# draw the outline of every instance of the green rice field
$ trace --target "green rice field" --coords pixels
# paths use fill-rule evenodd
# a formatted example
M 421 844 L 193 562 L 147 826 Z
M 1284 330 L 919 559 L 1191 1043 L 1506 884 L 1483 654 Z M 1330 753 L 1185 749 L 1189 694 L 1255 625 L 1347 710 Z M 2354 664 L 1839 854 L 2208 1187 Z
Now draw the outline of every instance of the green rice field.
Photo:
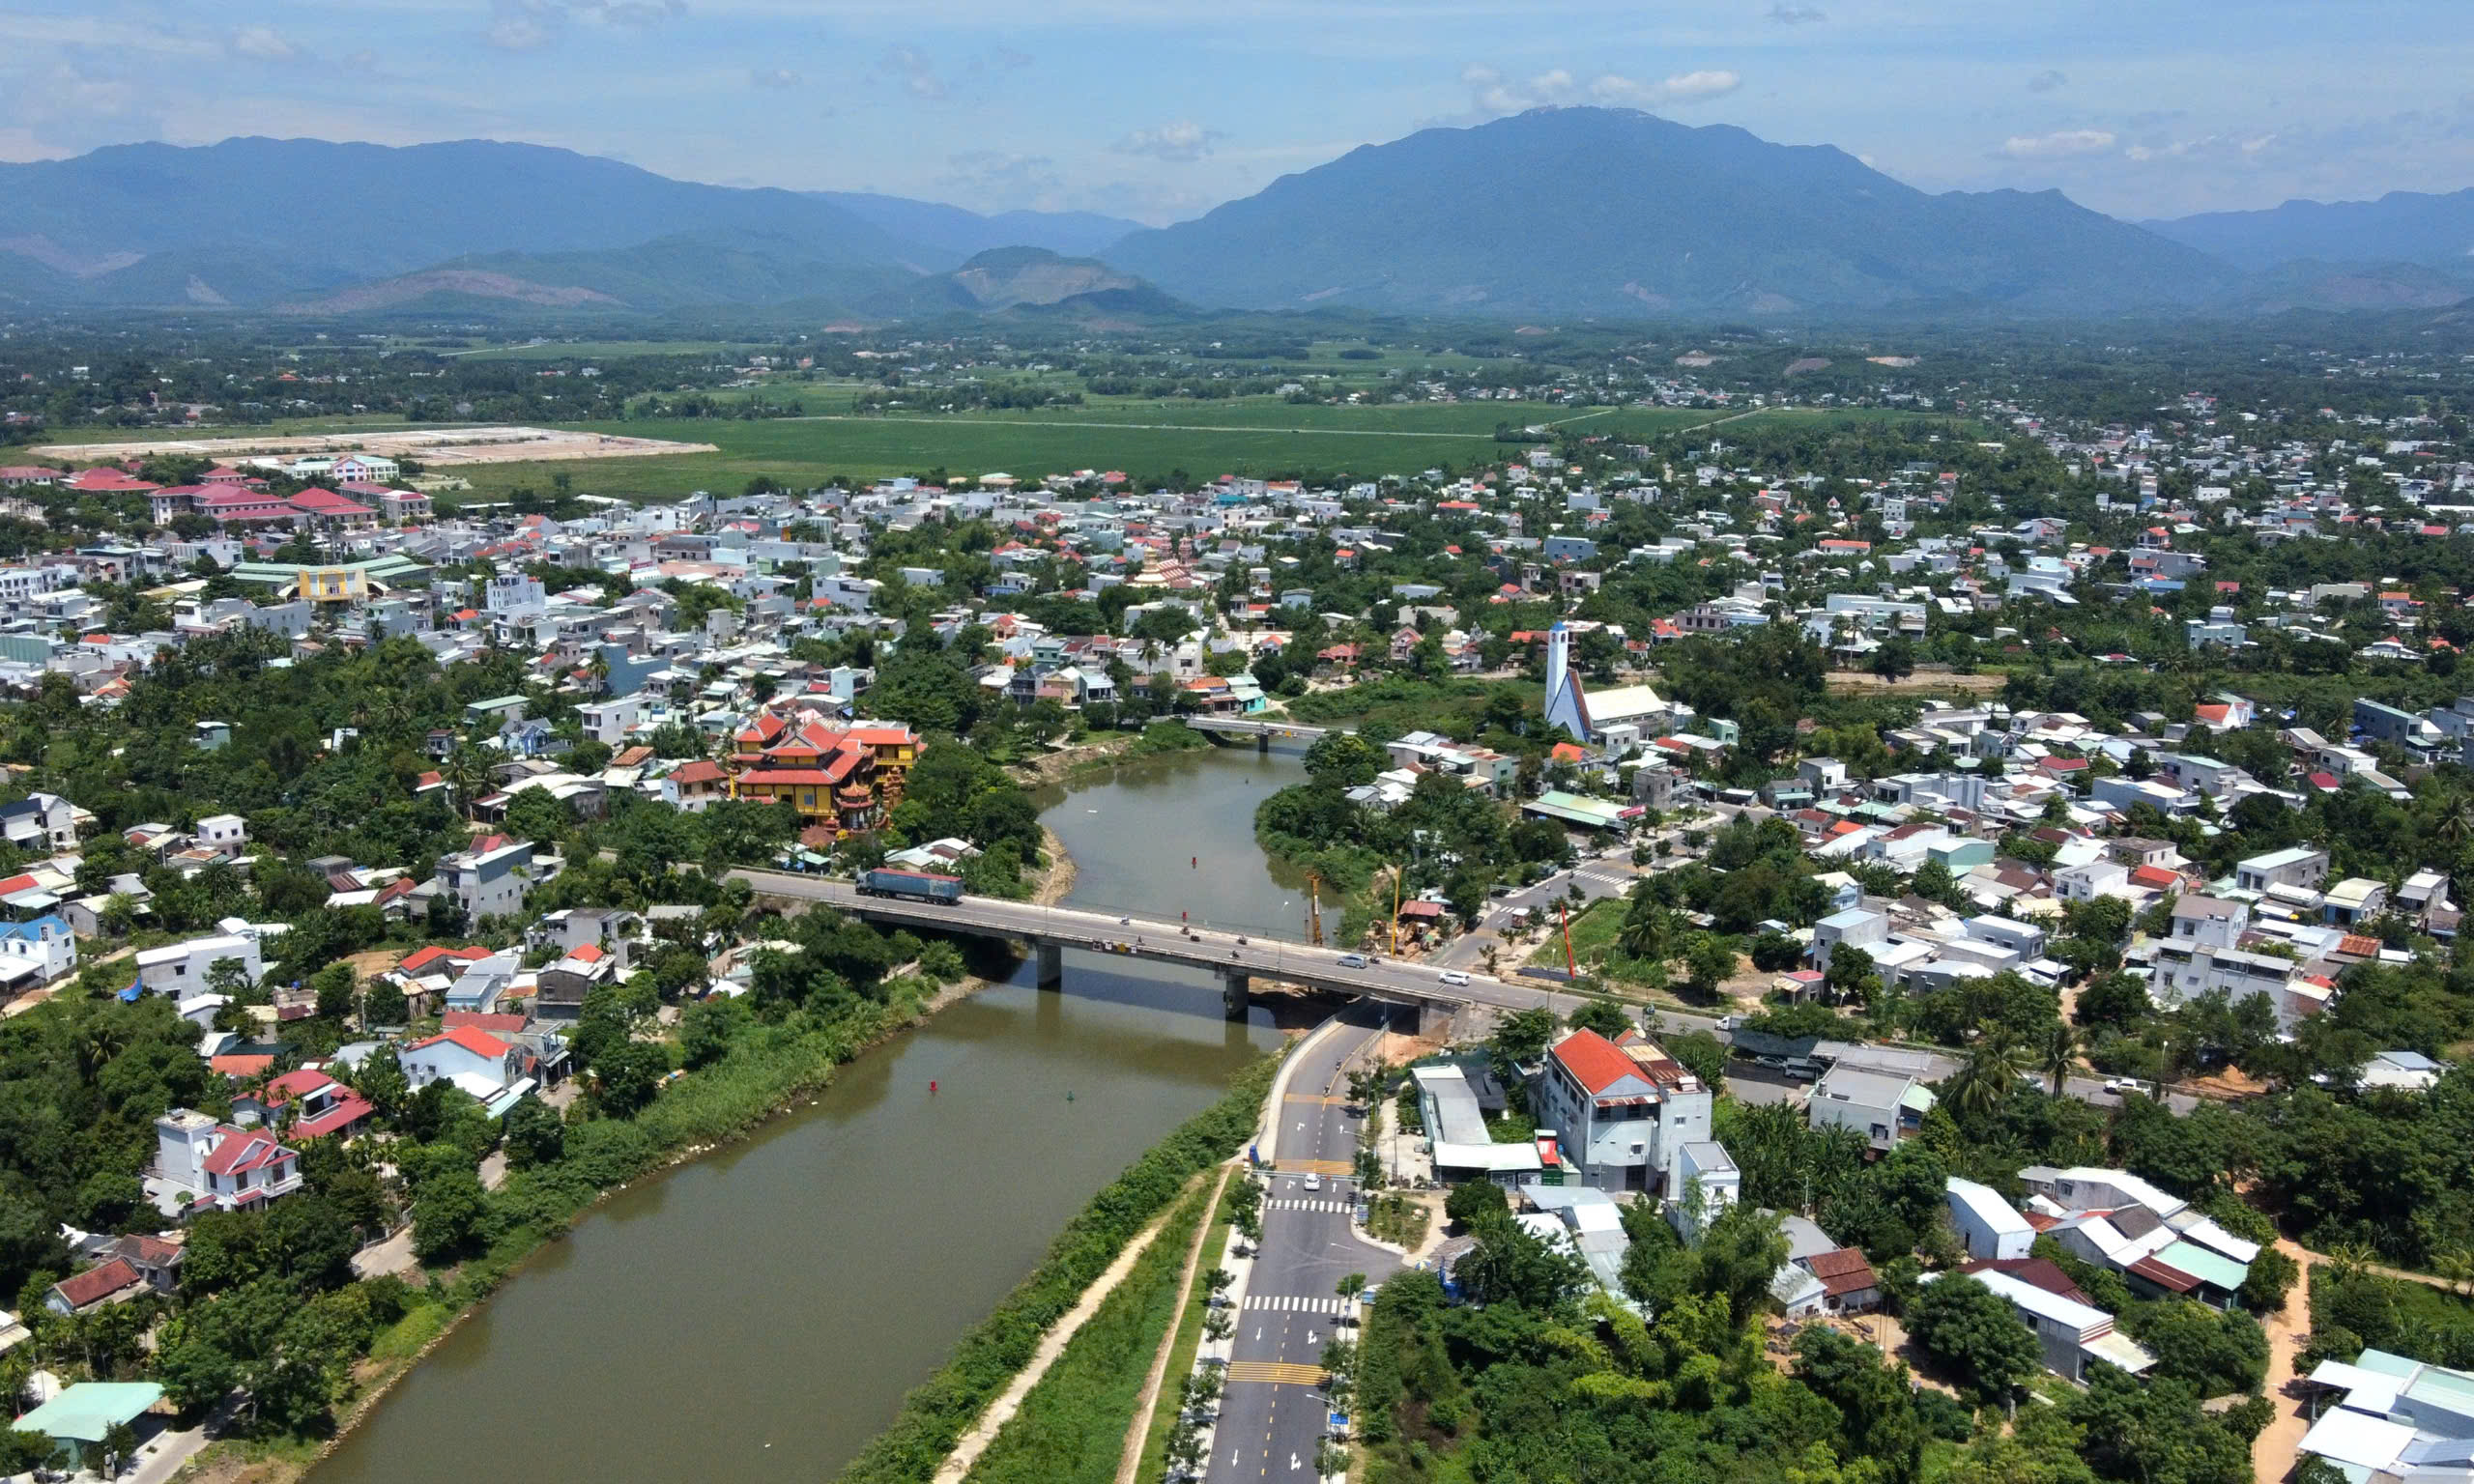
M 1358 407 L 1288 404 L 1277 401 L 1163 402 L 1127 399 L 1031 412 L 907 413 L 862 416 L 834 414 L 766 420 L 685 419 L 577 425 L 591 431 L 718 444 L 719 453 L 591 461 L 520 463 L 459 469 L 480 494 L 546 485 L 564 472 L 576 493 L 648 498 L 679 497 L 701 490 L 733 494 L 759 475 L 802 488 L 830 478 L 864 479 L 943 471 L 954 478 L 1002 471 L 1025 478 L 1087 469 L 1121 470 L 1141 482 L 1181 471 L 1197 478 L 1232 473 L 1261 477 L 1368 477 L 1497 461 L 1513 447 L 1493 439 L 1497 425 L 1562 424 L 1634 440 L 1718 421 L 1725 414 L 1631 409 L 1580 410 L 1539 403 L 1409 404 Z

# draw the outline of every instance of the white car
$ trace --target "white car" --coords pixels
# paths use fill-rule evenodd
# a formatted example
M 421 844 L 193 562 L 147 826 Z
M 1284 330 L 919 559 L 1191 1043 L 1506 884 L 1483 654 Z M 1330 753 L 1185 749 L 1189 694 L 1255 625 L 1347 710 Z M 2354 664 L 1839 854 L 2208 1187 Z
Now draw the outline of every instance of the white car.
M 1320 1191 L 1322 1187 L 1322 1182 L 1319 1174 L 1309 1173 L 1305 1179 L 1303 1188 L 1309 1192 Z
M 1470 984 L 1470 977 L 1466 972 L 1455 970 L 1446 970 L 1438 976 L 1440 983 L 1448 985 L 1464 986 Z

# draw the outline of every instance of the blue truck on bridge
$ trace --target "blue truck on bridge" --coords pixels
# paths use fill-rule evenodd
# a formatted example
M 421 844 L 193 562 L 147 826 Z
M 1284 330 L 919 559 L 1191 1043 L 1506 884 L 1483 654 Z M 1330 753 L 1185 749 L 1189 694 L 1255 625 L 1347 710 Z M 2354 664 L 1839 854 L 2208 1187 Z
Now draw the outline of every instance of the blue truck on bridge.
M 861 873 L 856 881 L 857 890 L 863 895 L 899 898 L 943 904 L 956 904 L 963 894 L 964 883 L 957 877 L 908 871 L 876 870 Z

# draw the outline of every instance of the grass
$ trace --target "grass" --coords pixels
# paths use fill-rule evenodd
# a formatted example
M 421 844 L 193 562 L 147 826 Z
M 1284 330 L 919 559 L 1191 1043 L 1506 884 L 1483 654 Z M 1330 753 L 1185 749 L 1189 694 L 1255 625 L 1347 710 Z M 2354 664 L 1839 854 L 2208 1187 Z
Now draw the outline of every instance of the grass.
M 1425 1207 L 1397 1194 L 1383 1194 L 1375 1197 L 1369 1205 L 1367 1232 L 1374 1240 L 1393 1243 L 1413 1251 L 1423 1242 L 1430 1220 L 1430 1213 Z
M 740 352 L 753 352 L 761 348 L 749 342 L 612 340 L 585 341 L 549 340 L 544 342 L 438 350 L 438 354 L 454 358 L 535 360 L 575 359 L 675 356 L 734 356 Z
M 371 1346 L 368 1358 L 381 1363 L 392 1363 L 411 1359 L 427 1344 L 445 1329 L 453 1314 L 446 1306 L 434 1303 L 418 1303 L 407 1310 L 401 1318 L 377 1335 Z
M 973 1484 L 1105 1484 L 1114 1478 L 1142 1384 L 1176 1313 L 1184 1263 L 1210 1198 L 1208 1184 L 1181 1199 L 1139 1260 L 1067 1345 L 965 1476 Z M 1178 1378 L 1164 1378 L 1164 1391 Z
M 502 493 L 520 484 L 542 489 L 556 472 L 568 473 L 578 493 L 672 499 L 700 489 L 734 492 L 761 474 L 801 487 L 833 476 L 870 479 L 944 469 L 957 478 L 1001 471 L 1025 478 L 1084 469 L 1123 470 L 1139 480 L 1163 478 L 1179 469 L 1197 478 L 1228 472 L 1259 476 L 1368 477 L 1495 460 L 1514 446 L 1494 442 L 1497 423 L 1549 423 L 1574 414 L 1574 410 L 1544 403 L 1387 404 L 1365 406 L 1290 405 L 1277 400 L 1172 401 L 1108 398 L 1078 407 L 1004 412 L 892 411 L 880 417 L 827 414 L 763 420 L 663 419 L 576 425 L 590 431 L 716 443 L 719 453 L 612 460 L 562 461 L 458 467 L 478 492 Z M 1636 437 L 1712 420 L 1708 413 L 1626 410 L 1619 420 Z M 824 399 L 802 387 L 800 397 L 813 409 Z
M 1164 1375 L 1163 1405 L 1156 1409 L 1140 1453 L 1136 1477 L 1139 1482 L 1160 1478 L 1165 1469 L 1167 1439 L 1176 1422 L 1176 1412 L 1165 1391 L 1193 1371 L 1201 1341 L 1202 1327 L 1208 1311 L 1208 1289 L 1197 1279 L 1177 1320 L 1176 1330 Z M 1202 1259 L 1206 1272 L 1225 1250 L 1234 1212 L 1229 1197 L 1235 1181 L 1248 1178 L 1241 1172 L 1223 1187 L 1204 1241 Z
M 906 1398 L 898 1416 L 837 1476 L 844 1484 L 927 1484 L 961 1435 L 1031 1357 L 1044 1332 L 1068 1311 L 1151 1216 L 1180 1198 L 1191 1177 L 1231 1156 L 1251 1132 L 1279 1059 L 1268 1057 L 1239 1073 L 1228 1094 L 1154 1146 L 1068 1223 L 1042 1263 L 986 1319 L 964 1337 L 945 1365 Z

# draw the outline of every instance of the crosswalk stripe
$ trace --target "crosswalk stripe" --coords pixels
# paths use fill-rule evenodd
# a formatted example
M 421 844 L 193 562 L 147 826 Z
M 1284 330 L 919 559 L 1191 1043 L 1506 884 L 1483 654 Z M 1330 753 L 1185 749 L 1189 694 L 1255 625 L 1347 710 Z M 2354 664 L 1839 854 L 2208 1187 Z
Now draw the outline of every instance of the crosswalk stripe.
M 1289 1295 L 1248 1295 L 1241 1305 L 1244 1310 L 1261 1312 L 1299 1312 L 1319 1314 L 1339 1315 L 1348 1311 L 1348 1302 L 1336 1297 Z
M 1237 1361 L 1226 1366 L 1226 1381 L 1232 1384 L 1251 1383 L 1277 1384 L 1320 1385 L 1328 1374 L 1319 1366 L 1285 1362 Z

